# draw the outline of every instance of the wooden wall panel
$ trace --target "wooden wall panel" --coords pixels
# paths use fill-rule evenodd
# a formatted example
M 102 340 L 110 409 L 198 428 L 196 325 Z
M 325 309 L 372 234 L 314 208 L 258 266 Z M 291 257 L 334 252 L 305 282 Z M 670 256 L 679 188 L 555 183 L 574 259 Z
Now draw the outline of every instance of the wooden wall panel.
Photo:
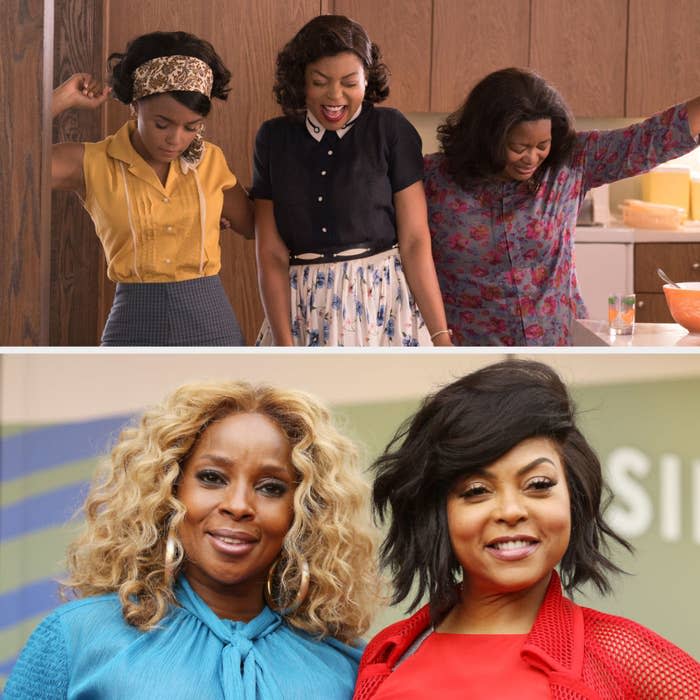
M 600 116 L 610 117 L 623 115 L 624 111 L 627 11 L 627 0 L 587 0 L 584 4 L 565 0 L 532 0 L 530 66 L 555 85 L 565 98 L 573 113 L 579 117 Z
M 48 289 L 46 272 L 49 261 L 49 236 L 50 200 L 42 196 L 42 183 L 47 184 L 47 173 L 42 171 L 43 155 L 48 152 L 50 138 L 48 106 L 48 95 L 41 86 L 50 79 L 53 17 L 50 3 L 46 8 L 44 0 L 3 0 L 0 10 L 0 106 L 3 122 L 0 132 L 0 151 L 3 157 L 0 172 L 0 200 L 3 212 L 0 229 L 0 346 L 48 344 Z
M 530 0 L 438 0 L 434 0 L 432 64 L 431 79 L 432 84 L 431 111 L 442 112 L 451 112 L 460 105 L 473 85 L 488 73 L 498 69 L 513 66 L 528 66 L 529 47 Z
M 374 0 L 333 0 L 329 9 L 333 13 L 346 15 L 363 25 L 372 40 L 380 47 L 385 61 L 391 72 L 390 96 L 383 106 L 391 106 L 404 111 L 430 111 L 430 76 L 432 4 L 431 0 L 385 0 L 381 3 Z
M 700 33 L 700 3 L 696 0 L 629 0 L 629 40 L 627 70 L 627 92 L 626 115 L 634 117 L 646 116 L 676 103 L 696 96 L 700 91 L 700 63 L 697 59 L 696 47 Z
M 98 345 L 106 316 L 101 299 L 107 296 L 107 304 L 111 303 L 112 294 L 111 283 L 106 279 L 104 256 L 92 222 L 75 193 L 56 191 L 52 194 L 51 296 L 50 345 Z M 89 72 L 101 78 L 105 73 L 103 38 L 103 2 L 99 0 L 55 0 L 54 55 L 54 85 L 58 85 L 76 72 Z M 99 141 L 103 136 L 104 110 L 68 110 L 53 121 L 53 143 L 65 141 Z
M 212 0 L 195 4 L 189 0 L 154 0 L 146 4 L 141 0 L 121 0 L 110 5 L 108 47 L 110 51 L 122 51 L 128 40 L 146 32 L 182 30 L 189 31 L 211 42 L 233 74 L 231 94 L 225 103 L 215 100 L 207 125 L 207 138 L 222 147 L 232 169 L 246 186 L 250 184 L 254 136 L 262 121 L 280 113 L 272 94 L 275 59 L 278 51 L 304 23 L 320 12 L 320 0 L 234 0 Z M 262 306 L 259 301 L 253 243 L 225 233 L 222 237 L 222 280 L 236 312 L 248 343 L 253 343 L 263 318 Z M 108 131 L 112 134 L 128 117 L 128 110 L 123 106 L 112 102 L 108 108 Z

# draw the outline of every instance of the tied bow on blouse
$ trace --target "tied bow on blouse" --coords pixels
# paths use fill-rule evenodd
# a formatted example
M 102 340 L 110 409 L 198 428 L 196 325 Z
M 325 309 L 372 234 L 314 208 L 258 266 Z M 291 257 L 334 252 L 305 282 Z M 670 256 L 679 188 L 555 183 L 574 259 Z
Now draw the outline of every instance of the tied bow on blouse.
M 282 623 L 282 618 L 265 606 L 260 614 L 248 623 L 231 621 L 219 618 L 201 599 L 192 589 L 184 577 L 178 581 L 177 598 L 181 605 L 201 621 L 220 641 L 223 645 L 219 670 L 222 690 L 226 699 L 236 699 L 253 700 L 279 697 L 275 684 L 268 681 L 256 655 L 256 643 L 276 630 Z

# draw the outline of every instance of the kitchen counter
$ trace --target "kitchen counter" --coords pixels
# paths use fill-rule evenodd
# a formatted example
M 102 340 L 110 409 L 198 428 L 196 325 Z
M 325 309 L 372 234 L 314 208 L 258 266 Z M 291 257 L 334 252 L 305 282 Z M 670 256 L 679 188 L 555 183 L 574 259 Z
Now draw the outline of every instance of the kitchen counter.
M 600 226 L 576 226 L 575 243 L 646 243 L 667 242 L 679 243 L 700 242 L 700 222 L 693 222 L 684 225 L 680 230 L 657 230 L 633 228 L 622 225 Z
M 610 333 L 607 321 L 602 321 L 586 319 L 577 319 L 572 330 L 573 346 L 635 347 L 693 347 L 700 348 L 700 334 L 692 334 L 678 324 L 672 323 L 637 323 L 633 335 L 614 335 Z

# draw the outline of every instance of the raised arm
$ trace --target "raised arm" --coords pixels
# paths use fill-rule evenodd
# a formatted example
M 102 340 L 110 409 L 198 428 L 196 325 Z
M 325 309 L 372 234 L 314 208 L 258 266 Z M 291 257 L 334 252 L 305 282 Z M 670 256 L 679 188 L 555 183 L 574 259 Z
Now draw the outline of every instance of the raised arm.
M 697 97 L 687 102 L 688 118 L 690 129 L 691 136 L 698 136 L 700 133 L 700 97 Z
M 224 200 L 223 204 L 222 215 L 230 224 L 232 229 L 247 239 L 252 239 L 255 233 L 254 224 L 254 209 L 246 191 L 238 182 L 233 188 L 224 191 Z
M 643 173 L 666 161 L 684 155 L 697 147 L 696 137 L 700 130 L 700 97 L 687 103 L 677 105 L 635 124 L 619 129 L 601 131 L 579 132 L 578 137 L 577 157 L 584 170 L 584 184 L 586 189 Z
M 54 90 L 52 101 L 52 116 L 55 117 L 70 108 L 80 108 L 93 109 L 102 105 L 106 100 L 111 89 L 107 87 L 101 87 L 89 74 L 79 73 L 73 75 Z M 51 175 L 51 185 L 53 189 L 83 191 L 83 162 L 84 146 L 79 143 L 62 143 L 53 145 L 52 150 Z
M 293 346 L 291 330 L 291 296 L 289 274 L 289 251 L 279 235 L 274 217 L 273 204 L 272 200 L 260 199 L 255 201 L 255 232 L 259 287 L 265 314 L 271 329 L 275 345 L 280 346 Z
M 430 236 L 427 219 L 427 206 L 422 181 L 418 181 L 394 194 L 399 248 L 403 268 L 411 291 L 425 322 L 431 336 L 435 336 L 432 343 L 437 346 L 448 346 L 452 344 L 447 330 L 446 316 L 432 256 Z

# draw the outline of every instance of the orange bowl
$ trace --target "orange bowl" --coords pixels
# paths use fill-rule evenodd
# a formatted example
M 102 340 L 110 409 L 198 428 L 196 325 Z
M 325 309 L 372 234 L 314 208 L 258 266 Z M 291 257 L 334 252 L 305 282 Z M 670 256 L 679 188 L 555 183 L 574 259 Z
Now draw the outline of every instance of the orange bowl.
M 663 288 L 668 308 L 674 320 L 692 333 L 700 333 L 700 282 L 685 282 L 679 284 L 681 288 L 676 288 L 666 283 Z

